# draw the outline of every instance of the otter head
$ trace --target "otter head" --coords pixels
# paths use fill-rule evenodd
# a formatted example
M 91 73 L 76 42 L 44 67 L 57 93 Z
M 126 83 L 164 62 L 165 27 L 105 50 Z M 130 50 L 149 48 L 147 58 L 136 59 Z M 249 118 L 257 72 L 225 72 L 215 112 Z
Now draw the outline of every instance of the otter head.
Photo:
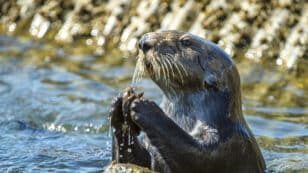
M 187 90 L 191 91 L 214 90 L 239 90 L 239 77 L 235 65 L 226 53 L 214 44 L 202 38 L 185 32 L 173 31 L 161 31 L 159 32 L 147 33 L 139 40 L 139 47 L 140 51 L 137 68 L 144 68 L 149 74 L 153 81 L 157 83 L 164 91 L 168 92 L 174 90 L 178 92 Z M 237 88 L 233 88 L 234 84 Z
M 157 32 L 147 33 L 139 40 L 139 47 L 140 51 L 136 69 L 137 73 L 143 70 L 147 71 L 152 79 L 163 91 L 168 98 L 174 96 L 172 95 L 201 93 L 214 94 L 210 97 L 215 98 L 215 94 L 222 97 L 231 97 L 229 98 L 222 98 L 222 102 L 225 101 L 229 103 L 225 106 L 239 108 L 237 112 L 241 114 L 241 108 L 240 81 L 238 72 L 231 58 L 221 49 L 213 43 L 202 38 L 185 32 L 175 31 L 159 31 Z

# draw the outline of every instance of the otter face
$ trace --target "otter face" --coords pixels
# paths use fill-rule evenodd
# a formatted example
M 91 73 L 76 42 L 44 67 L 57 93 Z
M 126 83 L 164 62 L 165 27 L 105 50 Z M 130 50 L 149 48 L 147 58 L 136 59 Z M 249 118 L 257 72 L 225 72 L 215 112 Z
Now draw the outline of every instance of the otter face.
M 202 38 L 185 32 L 173 31 L 159 31 L 145 34 L 139 41 L 140 56 L 139 57 L 136 70 L 140 69 L 142 65 L 146 71 L 147 71 L 154 82 L 155 82 L 165 91 L 171 90 L 178 91 L 189 89 L 189 90 L 220 89 L 227 88 L 227 84 L 226 81 L 228 77 L 225 75 L 224 71 L 234 66 L 230 58 L 219 48 L 214 44 Z

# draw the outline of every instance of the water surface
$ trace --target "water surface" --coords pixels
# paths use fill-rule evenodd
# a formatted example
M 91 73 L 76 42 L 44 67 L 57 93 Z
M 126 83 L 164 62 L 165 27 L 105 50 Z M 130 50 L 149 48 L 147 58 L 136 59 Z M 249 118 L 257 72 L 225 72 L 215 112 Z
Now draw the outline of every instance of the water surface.
M 112 100 L 121 90 L 130 85 L 134 69 L 134 58 L 125 58 L 119 53 L 102 57 L 94 56 L 91 52 L 81 51 L 72 44 L 70 50 L 58 45 L 50 45 L 40 41 L 1 35 L 0 40 L 0 172 L 44 172 L 48 171 L 61 172 L 101 172 L 111 159 L 111 138 L 108 132 L 109 128 L 108 111 Z M 251 63 L 242 60 L 238 65 L 242 80 L 244 108 L 245 116 L 259 143 L 269 168 L 277 172 L 303 172 L 308 171 L 308 118 L 307 79 L 283 72 L 283 70 Z M 145 91 L 145 97 L 159 102 L 162 94 L 152 81 L 144 78 L 138 85 L 138 91 Z

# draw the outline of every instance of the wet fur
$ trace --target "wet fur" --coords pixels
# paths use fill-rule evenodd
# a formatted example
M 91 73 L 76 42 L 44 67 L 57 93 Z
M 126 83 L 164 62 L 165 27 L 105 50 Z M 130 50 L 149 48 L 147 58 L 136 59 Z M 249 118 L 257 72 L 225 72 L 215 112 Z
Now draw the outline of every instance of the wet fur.
M 127 104 L 132 123 L 140 128 L 147 138 L 140 141 L 135 133 L 135 146 L 129 157 L 121 160 L 115 154 L 113 159 L 122 162 L 134 163 L 154 169 L 160 172 L 173 172 L 177 173 L 186 172 L 265 172 L 265 163 L 254 137 L 244 119 L 242 113 L 241 104 L 240 80 L 236 67 L 230 58 L 222 50 L 212 43 L 202 38 L 187 33 L 175 31 L 163 31 L 146 34 L 140 41 L 146 42 L 150 47 L 140 52 L 135 75 L 135 79 L 140 77 L 143 73 L 148 72 L 153 81 L 164 91 L 164 97 L 160 107 L 153 102 L 140 97 L 133 99 Z M 122 106 L 113 103 L 113 110 L 110 117 L 123 117 Z M 116 120 L 112 124 L 117 133 L 121 133 L 120 127 L 116 126 Z M 116 141 L 113 151 L 119 151 L 119 147 Z M 115 141 L 122 140 L 114 133 Z M 155 161 L 151 160 L 151 154 Z

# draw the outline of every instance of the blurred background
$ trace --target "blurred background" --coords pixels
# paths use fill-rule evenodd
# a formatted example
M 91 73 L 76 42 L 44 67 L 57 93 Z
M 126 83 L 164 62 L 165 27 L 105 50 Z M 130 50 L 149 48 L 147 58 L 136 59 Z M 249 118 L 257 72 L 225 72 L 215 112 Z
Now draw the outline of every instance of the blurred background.
M 111 160 L 111 140 L 108 116 L 111 101 L 123 89 L 131 84 L 136 58 L 136 42 L 144 33 L 164 29 L 174 29 L 186 31 L 206 38 L 216 43 L 226 51 L 236 62 L 242 79 L 243 107 L 245 116 L 257 139 L 266 160 L 268 168 L 277 172 L 308 172 L 308 166 L 308 33 L 308 3 L 304 0 L 178 0 L 0 0 L 0 172 L 98 172 L 103 171 Z M 138 91 L 145 91 L 145 96 L 159 103 L 162 95 L 158 87 L 147 77 L 136 84 Z

